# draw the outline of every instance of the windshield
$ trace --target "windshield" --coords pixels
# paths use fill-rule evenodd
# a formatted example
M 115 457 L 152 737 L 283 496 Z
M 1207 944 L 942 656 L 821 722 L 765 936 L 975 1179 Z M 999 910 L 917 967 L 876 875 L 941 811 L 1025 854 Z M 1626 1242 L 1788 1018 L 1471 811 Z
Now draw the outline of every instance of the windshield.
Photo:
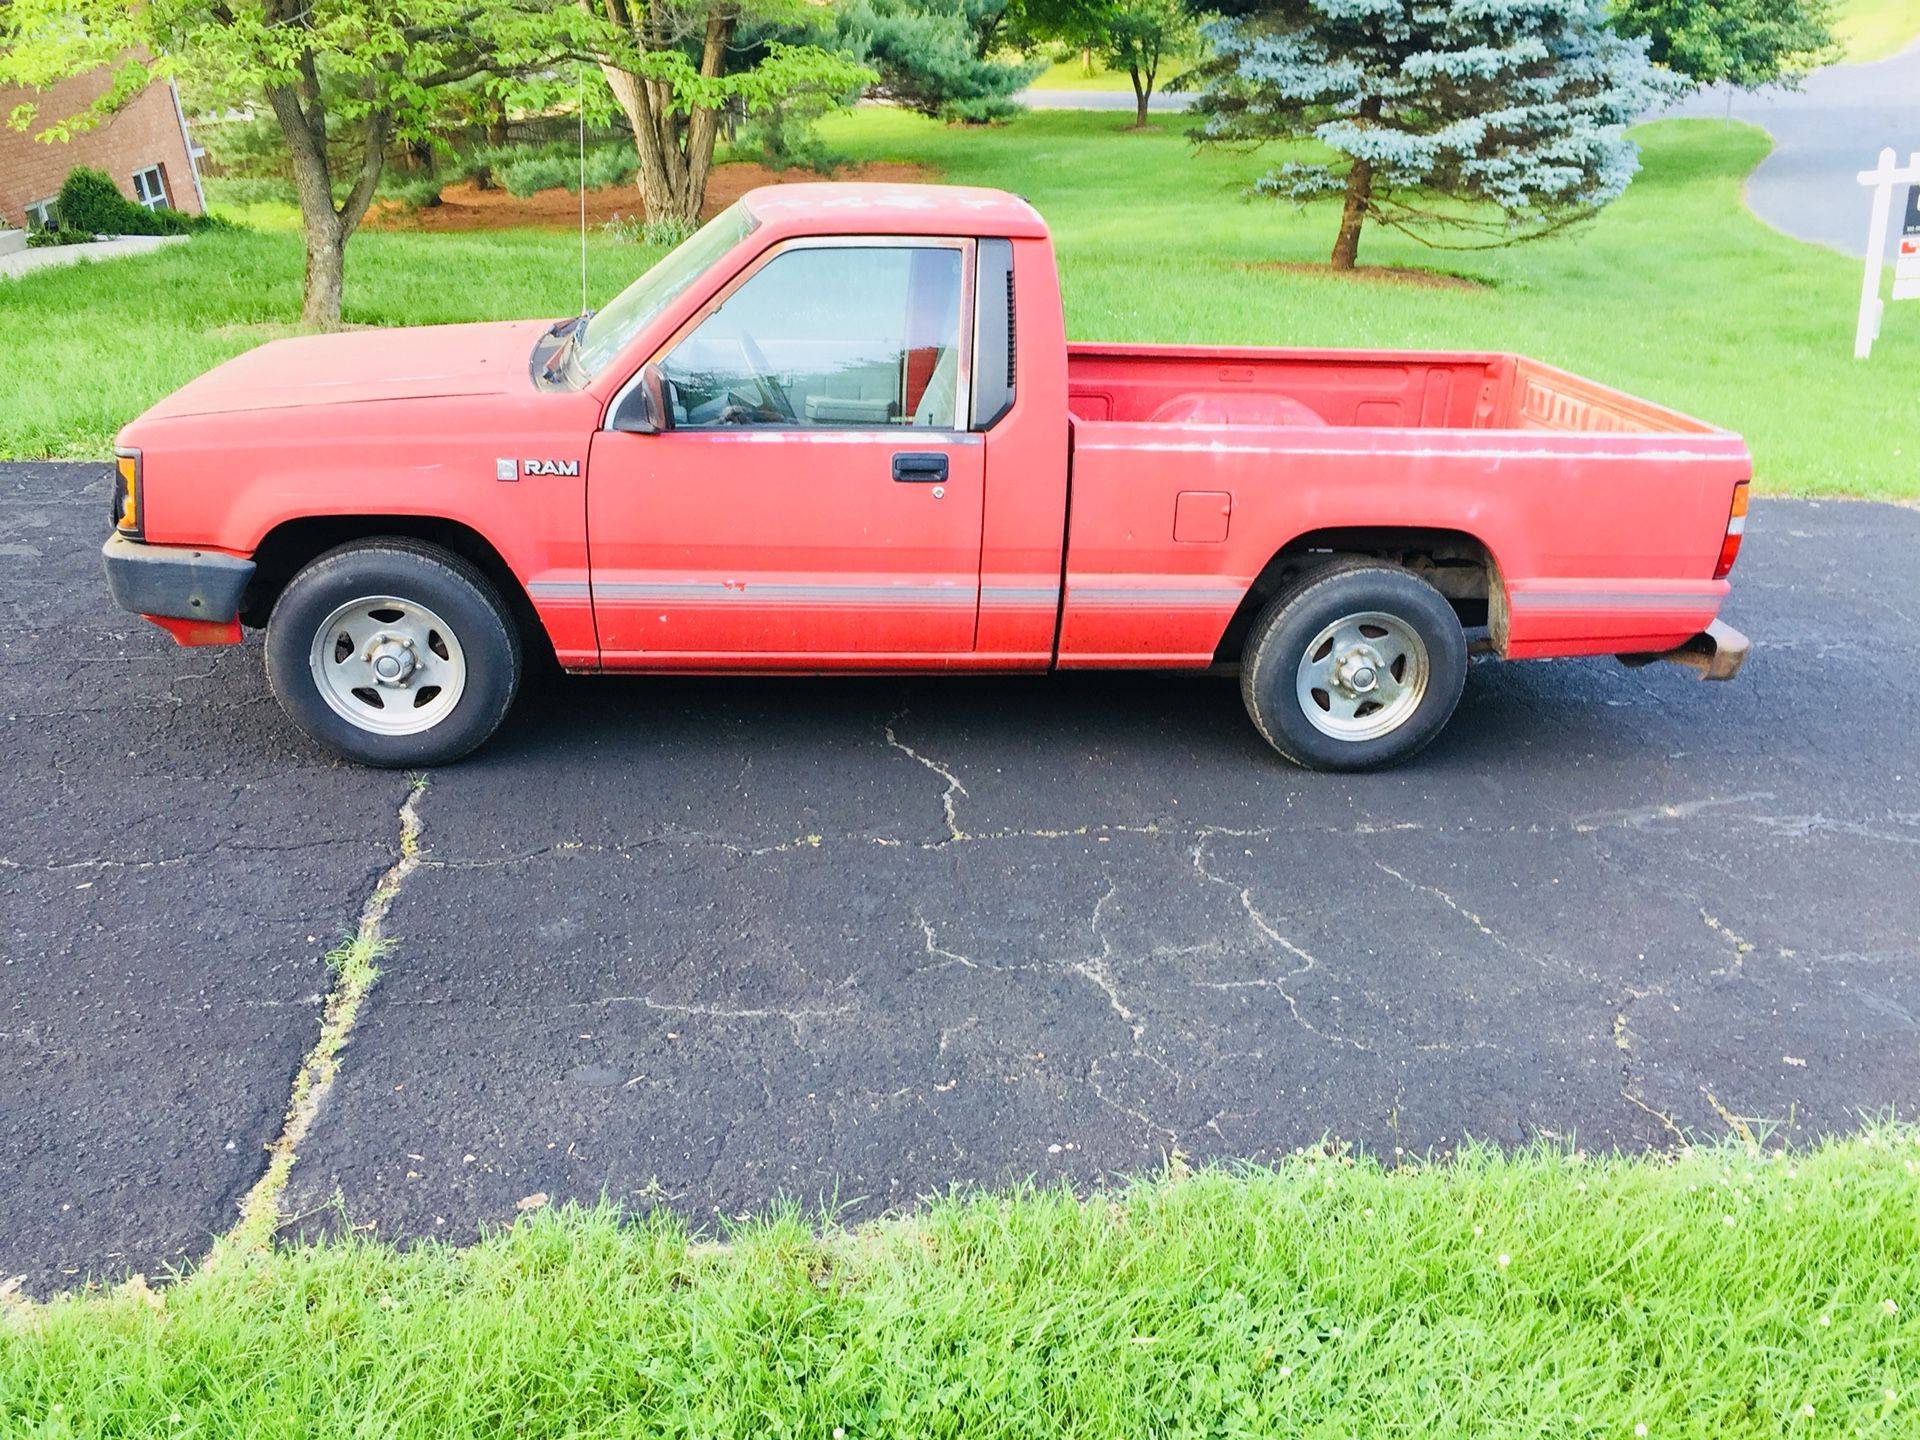
M 753 218 L 741 202 L 736 202 L 682 242 L 596 313 L 575 347 L 575 362 L 590 379 L 620 353 L 642 329 L 755 227 Z

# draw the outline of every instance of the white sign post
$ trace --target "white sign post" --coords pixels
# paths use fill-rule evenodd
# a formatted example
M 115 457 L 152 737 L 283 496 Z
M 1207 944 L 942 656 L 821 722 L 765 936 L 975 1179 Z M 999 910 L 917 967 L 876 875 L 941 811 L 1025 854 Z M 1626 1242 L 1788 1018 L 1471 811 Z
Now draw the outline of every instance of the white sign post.
M 1872 210 L 1854 351 L 1856 358 L 1866 359 L 1879 332 L 1883 305 L 1879 294 L 1895 185 L 1920 186 L 1920 152 L 1911 153 L 1907 167 L 1898 168 L 1896 153 L 1891 147 L 1881 150 L 1876 170 L 1857 172 L 1858 183 L 1873 188 Z M 1894 298 L 1920 298 L 1920 283 L 1908 284 L 1920 276 L 1920 268 L 1911 264 L 1906 246 L 1913 244 L 1916 255 L 1920 255 L 1920 236 L 1909 234 L 1903 237 L 1902 264 L 1897 267 Z M 1910 216 L 1920 204 L 1920 199 L 1909 199 Z

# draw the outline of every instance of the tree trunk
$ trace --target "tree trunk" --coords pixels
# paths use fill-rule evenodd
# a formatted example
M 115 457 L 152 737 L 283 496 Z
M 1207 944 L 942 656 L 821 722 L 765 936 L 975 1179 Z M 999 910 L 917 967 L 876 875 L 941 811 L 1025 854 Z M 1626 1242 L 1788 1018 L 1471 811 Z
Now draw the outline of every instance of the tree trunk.
M 336 330 L 341 324 L 345 239 L 328 205 L 328 215 L 311 217 L 303 223 L 306 256 L 301 324 L 309 329 Z
M 1340 227 L 1331 258 L 1332 269 L 1352 271 L 1355 267 L 1361 230 L 1367 215 L 1373 188 L 1373 167 L 1369 161 L 1356 158 L 1352 161 L 1347 178 Z M 1359 108 L 1359 118 L 1364 122 L 1377 121 L 1383 113 L 1383 100 L 1376 95 L 1364 98 Z
M 385 146 L 391 131 L 391 115 L 377 109 L 368 113 L 361 124 L 362 155 L 353 187 L 342 204 L 335 205 L 327 146 L 327 118 L 314 64 L 309 54 L 302 66 L 304 79 L 297 85 L 269 87 L 266 95 L 288 145 L 307 252 L 301 323 L 315 329 L 336 329 L 340 325 L 344 272 L 344 249 L 370 203 L 385 160 Z
M 1152 91 L 1152 81 L 1150 77 L 1143 81 L 1142 74 L 1138 68 L 1132 68 L 1129 72 L 1136 99 L 1136 116 L 1133 129 L 1142 130 L 1148 127 L 1149 101 Z
M 719 127 L 719 111 L 695 106 L 683 121 L 670 111 L 671 96 L 664 85 L 642 79 L 609 63 L 601 64 L 602 71 L 633 130 L 638 162 L 637 184 L 648 220 L 673 220 L 689 226 L 698 224 Z M 709 13 L 700 68 L 700 74 L 711 77 L 723 73 L 734 25 L 732 16 L 716 10 Z
M 1331 257 L 1332 267 L 1337 270 L 1353 270 L 1356 266 L 1358 245 L 1372 186 L 1372 168 L 1369 162 L 1357 158 L 1352 162 L 1347 179 L 1339 232 Z
M 1333 269 L 1350 271 L 1356 268 L 1358 246 L 1371 190 L 1372 169 L 1369 162 L 1357 159 L 1352 162 L 1347 179 L 1339 231 L 1331 257 Z

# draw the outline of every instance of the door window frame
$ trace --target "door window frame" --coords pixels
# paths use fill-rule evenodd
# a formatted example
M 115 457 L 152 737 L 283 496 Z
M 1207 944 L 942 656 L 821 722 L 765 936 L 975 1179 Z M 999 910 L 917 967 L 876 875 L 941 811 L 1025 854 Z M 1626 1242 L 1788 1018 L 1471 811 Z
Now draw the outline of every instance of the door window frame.
M 136 193 L 136 203 L 151 211 L 170 207 L 171 201 L 163 166 L 157 162 L 135 170 L 132 180 Z
M 720 423 L 699 425 L 668 424 L 663 433 L 702 434 L 802 433 L 812 435 L 887 435 L 901 438 L 969 435 L 971 431 L 973 396 L 973 352 L 975 339 L 976 239 L 967 236 L 837 235 L 792 237 L 770 246 L 717 290 L 657 346 L 615 394 L 603 413 L 601 429 L 607 431 L 633 390 L 641 384 L 648 368 L 659 364 L 743 286 L 780 256 L 796 250 L 844 249 L 849 250 L 898 249 L 954 250 L 960 256 L 961 288 L 957 307 L 959 352 L 955 382 L 955 407 L 951 425 L 917 426 L 906 424 L 818 424 L 773 422 L 748 425 Z

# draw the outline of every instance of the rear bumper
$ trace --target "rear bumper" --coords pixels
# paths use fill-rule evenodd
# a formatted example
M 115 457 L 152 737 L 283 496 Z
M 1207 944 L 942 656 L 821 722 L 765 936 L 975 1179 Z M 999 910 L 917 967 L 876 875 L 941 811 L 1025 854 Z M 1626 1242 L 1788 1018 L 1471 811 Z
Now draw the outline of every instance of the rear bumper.
M 102 552 L 109 589 L 116 603 L 126 610 L 158 620 L 177 620 L 235 628 L 242 596 L 256 569 L 254 561 L 216 551 L 152 545 L 116 533 L 105 542 Z
M 1618 657 L 1624 665 L 1637 666 L 1663 661 L 1685 665 L 1694 670 L 1701 680 L 1730 680 L 1740 671 L 1750 649 L 1750 641 L 1743 633 L 1716 619 L 1704 630 L 1674 649 L 1656 653 L 1624 654 Z

